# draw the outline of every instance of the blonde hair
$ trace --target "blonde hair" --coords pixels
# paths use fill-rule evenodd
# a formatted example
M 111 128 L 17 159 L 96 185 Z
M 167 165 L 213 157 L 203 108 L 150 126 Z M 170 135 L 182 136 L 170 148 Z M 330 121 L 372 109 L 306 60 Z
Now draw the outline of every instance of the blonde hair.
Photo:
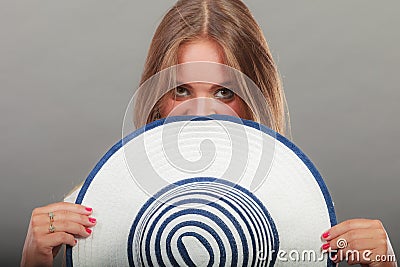
M 266 101 L 268 110 L 259 110 L 260 112 L 249 111 L 252 119 L 258 122 L 271 121 L 270 127 L 277 132 L 287 136 L 290 136 L 290 125 L 286 102 L 279 74 L 263 33 L 249 10 L 243 2 L 239 0 L 179 0 L 164 16 L 155 33 L 150 46 L 141 79 L 140 84 L 141 86 L 154 75 L 167 68 L 178 64 L 178 49 L 182 44 L 204 38 L 211 39 L 220 45 L 224 54 L 225 64 L 243 73 L 253 81 L 260 90 Z M 134 123 L 138 128 L 154 120 L 162 102 L 162 90 L 153 88 L 151 93 L 147 90 L 138 91 L 134 108 Z M 254 96 L 249 92 L 244 92 L 248 101 L 257 102 Z M 149 108 L 149 102 L 151 110 L 142 111 Z M 269 116 L 273 118 L 262 118 Z

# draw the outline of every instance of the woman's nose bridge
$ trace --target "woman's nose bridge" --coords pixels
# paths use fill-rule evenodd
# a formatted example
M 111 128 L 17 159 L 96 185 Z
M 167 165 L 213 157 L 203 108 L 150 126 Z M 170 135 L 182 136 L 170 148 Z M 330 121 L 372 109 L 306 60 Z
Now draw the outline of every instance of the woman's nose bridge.
M 193 103 L 189 103 L 189 107 L 194 115 L 204 115 L 215 114 L 216 112 L 216 100 L 210 97 L 198 97 L 190 101 Z
M 218 108 L 217 103 L 215 103 L 219 101 L 211 97 L 195 97 L 182 102 L 177 106 L 175 108 L 173 113 L 175 113 L 178 115 L 197 115 L 202 116 L 212 114 L 216 114 Z

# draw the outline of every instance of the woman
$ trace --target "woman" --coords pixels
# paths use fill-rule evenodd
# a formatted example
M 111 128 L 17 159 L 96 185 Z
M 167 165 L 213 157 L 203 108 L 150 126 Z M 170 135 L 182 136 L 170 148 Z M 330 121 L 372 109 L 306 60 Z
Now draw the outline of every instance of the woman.
M 136 103 L 134 117 L 135 125 L 140 126 L 159 118 L 168 116 L 179 104 L 198 98 L 214 99 L 227 105 L 237 116 L 266 124 L 276 131 L 286 136 L 290 135 L 289 123 L 285 109 L 285 99 L 278 72 L 262 32 L 247 8 L 240 0 L 179 0 L 167 13 L 158 27 L 153 38 L 142 75 L 141 84 L 160 71 L 177 64 L 199 61 L 208 61 L 227 65 L 244 73 L 257 85 L 267 104 L 265 110 L 247 104 L 257 100 L 253 95 L 245 92 L 245 97 L 241 98 L 231 90 L 223 87 L 216 87 L 206 83 L 193 83 L 180 86 L 165 94 L 159 90 L 139 92 Z M 62 244 L 74 246 L 76 242 L 74 235 L 85 238 L 92 234 L 92 227 L 96 225 L 96 219 L 91 217 L 92 208 L 65 202 L 61 202 L 38 208 L 33 211 L 24 247 L 21 266 L 52 266 L 53 258 L 58 252 Z M 323 240 L 322 250 L 337 249 L 337 240 L 344 238 L 349 245 L 342 251 L 351 250 L 361 251 L 370 250 L 373 254 L 368 256 L 370 260 L 361 257 L 358 261 L 349 261 L 350 264 L 360 263 L 366 266 L 396 266 L 395 262 L 373 262 L 375 255 L 387 255 L 393 253 L 383 225 L 379 220 L 354 219 L 340 223 L 320 235 Z M 197 114 L 220 113 L 227 113 L 221 108 L 210 109 L 204 104 L 201 109 L 197 109 Z M 49 214 L 53 219 L 53 228 L 49 229 Z M 335 262 L 342 261 L 340 257 Z

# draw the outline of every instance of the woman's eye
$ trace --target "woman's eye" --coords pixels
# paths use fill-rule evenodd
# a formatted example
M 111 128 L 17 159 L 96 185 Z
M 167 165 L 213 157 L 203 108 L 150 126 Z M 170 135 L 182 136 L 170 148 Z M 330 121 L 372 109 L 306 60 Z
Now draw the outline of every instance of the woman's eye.
M 189 95 L 190 95 L 190 94 L 189 90 L 183 87 L 179 86 L 177 87 L 176 87 L 174 91 L 175 91 L 175 96 L 180 97 L 185 97 Z
M 215 92 L 214 96 L 217 98 L 228 99 L 230 99 L 234 97 L 234 95 L 233 91 L 230 90 L 226 88 L 221 88 L 223 89 L 219 89 Z

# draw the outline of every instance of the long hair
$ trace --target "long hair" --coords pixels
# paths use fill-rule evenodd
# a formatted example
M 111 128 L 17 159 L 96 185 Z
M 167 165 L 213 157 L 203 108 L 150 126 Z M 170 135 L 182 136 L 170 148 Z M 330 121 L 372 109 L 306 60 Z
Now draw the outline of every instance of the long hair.
M 268 106 L 267 112 L 251 112 L 253 121 L 263 122 L 263 116 L 270 116 L 271 128 L 276 131 L 286 136 L 290 135 L 290 125 L 286 102 L 279 74 L 262 31 L 249 10 L 241 0 L 179 0 L 165 15 L 156 30 L 149 49 L 140 83 L 141 86 L 154 75 L 165 69 L 178 64 L 178 49 L 182 44 L 204 38 L 210 39 L 219 44 L 223 51 L 225 64 L 243 73 L 253 81 L 262 93 Z M 134 113 L 134 124 L 139 127 L 155 120 L 155 113 L 162 104 L 162 91 L 158 89 L 151 89 L 155 92 L 139 92 L 135 100 Z M 251 93 L 247 92 L 246 99 L 252 102 L 258 102 Z M 149 109 L 148 103 L 152 103 L 150 109 L 143 113 L 143 109 Z

